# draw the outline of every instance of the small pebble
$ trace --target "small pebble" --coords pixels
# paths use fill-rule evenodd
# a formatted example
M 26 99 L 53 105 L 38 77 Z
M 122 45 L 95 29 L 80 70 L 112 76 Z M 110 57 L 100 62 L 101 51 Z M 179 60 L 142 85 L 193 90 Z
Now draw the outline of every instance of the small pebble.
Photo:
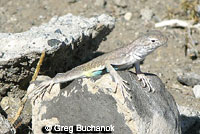
M 193 92 L 196 98 L 200 98 L 200 85 L 195 85 L 193 88 Z
M 124 19 L 128 21 L 130 21 L 132 17 L 132 13 L 131 12 L 127 12 L 124 16 Z

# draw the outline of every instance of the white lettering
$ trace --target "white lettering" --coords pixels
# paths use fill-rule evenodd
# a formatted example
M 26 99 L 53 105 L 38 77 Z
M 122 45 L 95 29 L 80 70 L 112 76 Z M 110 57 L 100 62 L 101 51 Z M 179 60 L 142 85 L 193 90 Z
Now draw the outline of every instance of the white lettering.
M 60 131 L 60 125 L 56 125 L 53 127 L 55 131 Z
M 110 125 L 111 129 L 110 131 L 114 131 L 114 126 L 112 125 Z
M 81 130 L 82 126 L 83 125 L 77 124 L 76 127 L 76 131 L 81 131 L 82 129 Z
M 69 126 L 69 133 L 73 133 L 73 126 Z

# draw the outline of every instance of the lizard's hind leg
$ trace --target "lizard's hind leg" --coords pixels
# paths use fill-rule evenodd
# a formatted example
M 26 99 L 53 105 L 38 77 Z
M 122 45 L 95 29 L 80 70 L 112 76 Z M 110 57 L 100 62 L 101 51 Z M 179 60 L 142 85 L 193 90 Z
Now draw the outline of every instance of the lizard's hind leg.
M 50 93 L 51 90 L 53 85 L 54 85 L 54 83 L 52 79 L 51 80 L 47 80 L 43 81 L 35 88 L 33 92 L 34 92 L 33 95 L 34 99 L 33 100 L 34 103 L 36 99 L 40 96 L 41 96 L 41 100 L 46 92 L 47 91 Z
M 80 71 L 80 68 L 74 68 L 74 69 L 64 73 L 59 73 L 53 78 L 49 80 L 46 80 L 40 83 L 34 90 L 34 96 L 36 100 L 40 95 L 42 99 L 44 95 L 47 91 L 48 92 L 50 93 L 52 88 L 55 83 L 62 83 L 73 80 L 77 78 L 80 78 L 85 76 L 84 73 L 84 71 Z

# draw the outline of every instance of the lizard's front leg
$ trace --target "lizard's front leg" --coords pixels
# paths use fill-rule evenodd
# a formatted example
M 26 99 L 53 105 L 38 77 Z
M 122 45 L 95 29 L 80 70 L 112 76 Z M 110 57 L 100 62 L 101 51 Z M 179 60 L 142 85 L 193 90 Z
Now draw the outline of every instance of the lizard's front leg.
M 129 87 L 125 84 L 127 84 L 129 83 L 122 78 L 121 77 L 117 72 L 112 66 L 109 61 L 106 61 L 105 64 L 107 70 L 114 79 L 115 83 L 116 81 L 117 87 L 118 88 L 119 87 L 124 98 L 128 97 L 129 99 L 129 94 L 127 93 L 126 88 L 129 89 Z
M 137 73 L 138 80 L 142 81 L 142 82 L 145 88 L 146 87 L 147 87 L 149 92 L 151 91 L 154 92 L 155 90 L 152 86 L 149 80 L 145 75 L 145 74 L 141 72 L 140 68 L 140 64 L 138 61 L 136 64 L 135 62 L 136 75 Z

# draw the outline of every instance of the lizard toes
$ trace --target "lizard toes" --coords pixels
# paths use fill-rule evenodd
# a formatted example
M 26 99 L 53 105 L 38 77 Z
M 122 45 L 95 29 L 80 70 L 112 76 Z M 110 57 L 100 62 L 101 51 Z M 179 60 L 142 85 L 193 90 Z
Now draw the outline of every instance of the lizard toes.
M 143 88 L 146 87 L 146 83 L 145 76 L 144 74 L 138 74 L 137 77 L 138 75 L 138 80 L 142 82 L 142 86 Z
M 152 86 L 148 78 L 145 78 L 144 80 L 146 85 L 148 89 L 148 92 L 155 92 L 155 90 Z
M 148 78 L 143 74 L 138 74 L 138 78 L 141 82 L 142 80 L 143 85 L 142 86 L 143 88 L 146 87 L 148 88 L 148 92 L 155 92 L 155 90 L 152 86 Z
M 155 91 L 155 87 L 154 89 L 150 83 L 148 83 L 149 92 L 153 92 L 154 94 Z
M 125 83 L 123 83 L 122 86 L 122 88 L 126 89 L 125 88 L 129 90 L 130 90 L 129 86 Z
M 142 86 L 144 89 L 147 85 L 144 78 L 141 78 L 140 81 L 142 82 Z
M 47 89 L 47 92 L 50 94 L 52 88 L 54 84 L 55 83 L 51 82 Z
M 128 81 L 127 81 L 123 79 L 122 81 L 127 84 L 128 84 Z

